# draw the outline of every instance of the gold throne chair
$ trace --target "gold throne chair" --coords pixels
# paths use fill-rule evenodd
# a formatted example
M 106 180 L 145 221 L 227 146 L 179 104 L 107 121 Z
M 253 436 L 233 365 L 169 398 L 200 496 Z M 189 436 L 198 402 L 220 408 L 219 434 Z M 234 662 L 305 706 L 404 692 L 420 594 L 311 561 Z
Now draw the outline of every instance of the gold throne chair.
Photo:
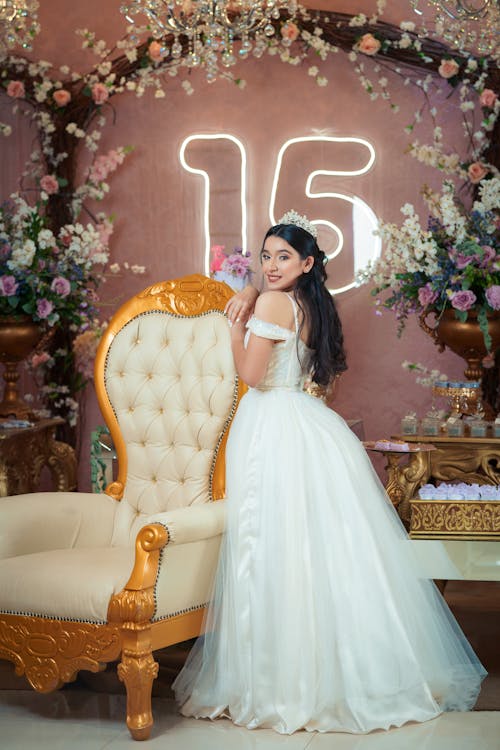
M 113 438 L 118 458 L 118 475 L 103 494 L 71 492 L 36 493 L 3 498 L 0 502 L 0 658 L 13 661 L 17 675 L 24 675 L 35 690 L 47 693 L 74 679 L 80 670 L 101 671 L 107 663 L 118 660 L 118 674 L 127 691 L 127 724 L 134 739 L 148 739 L 152 728 L 151 689 L 158 670 L 153 651 L 198 636 L 202 627 L 204 611 L 210 596 L 224 524 L 224 455 L 229 426 L 244 388 L 237 378 L 232 356 L 229 331 L 223 310 L 233 292 L 225 285 L 197 275 L 153 285 L 124 304 L 113 317 L 101 342 L 95 362 L 95 385 L 100 408 Z

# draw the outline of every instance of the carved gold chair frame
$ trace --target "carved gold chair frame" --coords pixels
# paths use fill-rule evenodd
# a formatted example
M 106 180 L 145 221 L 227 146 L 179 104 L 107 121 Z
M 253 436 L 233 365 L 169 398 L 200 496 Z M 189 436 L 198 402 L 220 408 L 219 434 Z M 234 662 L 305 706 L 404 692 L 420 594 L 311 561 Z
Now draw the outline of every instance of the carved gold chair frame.
M 106 624 L 10 614 L 0 614 L 0 658 L 13 661 L 17 675 L 24 674 L 33 688 L 41 692 L 50 692 L 73 680 L 80 670 L 102 671 L 108 663 L 119 659 L 118 676 L 125 683 L 127 694 L 127 724 L 134 739 L 143 740 L 149 737 L 153 722 L 151 707 L 152 684 L 159 670 L 153 656 L 155 650 L 196 637 L 202 628 L 205 609 L 197 609 L 157 621 L 152 620 L 155 609 L 154 588 L 158 573 L 161 551 L 169 542 L 168 528 L 153 522 L 140 529 L 135 542 L 135 562 L 125 587 L 110 598 Z M 118 476 L 106 489 L 106 494 L 119 502 L 123 495 L 127 477 L 127 449 L 107 391 L 104 373 L 107 354 L 114 337 L 135 316 L 148 311 L 166 311 L 178 316 L 198 316 L 210 310 L 222 311 L 233 293 L 229 287 L 200 275 L 192 275 L 180 279 L 156 284 L 139 293 L 124 305 L 111 320 L 100 343 L 95 364 L 95 385 L 99 405 L 114 442 L 118 463 Z M 223 499 L 225 491 L 225 449 L 228 432 L 227 427 L 218 444 L 211 485 L 211 500 Z M 237 400 L 246 388 L 236 377 Z

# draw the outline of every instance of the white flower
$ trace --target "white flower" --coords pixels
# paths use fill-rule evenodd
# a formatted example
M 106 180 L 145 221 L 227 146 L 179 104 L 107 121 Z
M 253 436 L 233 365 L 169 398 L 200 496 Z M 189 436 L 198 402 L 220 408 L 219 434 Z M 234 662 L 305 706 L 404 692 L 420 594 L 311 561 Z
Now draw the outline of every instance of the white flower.
M 319 76 L 316 78 L 316 82 L 318 86 L 323 87 L 327 86 L 328 83 L 328 79 L 325 77 L 323 76 Z
M 33 241 L 28 239 L 20 246 L 14 247 L 11 258 L 7 263 L 7 265 L 11 271 L 12 270 L 31 267 L 36 251 L 36 247 Z
M 319 71 L 320 70 L 316 67 L 318 66 L 312 66 L 308 68 L 308 75 L 314 77 L 318 75 Z
M 51 230 L 47 229 L 42 229 L 38 235 L 38 243 L 41 249 L 45 249 L 47 248 L 54 247 L 56 243 L 55 238 Z

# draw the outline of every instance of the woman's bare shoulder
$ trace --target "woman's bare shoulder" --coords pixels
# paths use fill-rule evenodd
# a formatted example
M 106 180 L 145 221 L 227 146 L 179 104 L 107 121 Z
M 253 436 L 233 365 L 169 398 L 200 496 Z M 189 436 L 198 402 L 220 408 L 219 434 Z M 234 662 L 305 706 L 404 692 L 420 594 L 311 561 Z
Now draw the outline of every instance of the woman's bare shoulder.
M 293 311 L 287 294 L 280 291 L 266 291 L 261 294 L 257 300 L 255 307 L 255 316 L 263 320 L 288 328 L 293 320 Z

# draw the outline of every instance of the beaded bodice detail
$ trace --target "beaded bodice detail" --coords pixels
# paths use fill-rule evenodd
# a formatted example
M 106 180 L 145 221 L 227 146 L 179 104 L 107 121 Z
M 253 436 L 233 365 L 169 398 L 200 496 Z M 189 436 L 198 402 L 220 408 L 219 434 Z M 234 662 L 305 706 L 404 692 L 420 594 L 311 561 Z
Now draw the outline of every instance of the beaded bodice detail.
M 288 295 L 293 305 L 295 324 L 295 331 L 262 320 L 252 315 L 247 324 L 247 331 L 245 339 L 245 348 L 251 333 L 261 337 L 275 340 L 266 374 L 257 387 L 258 390 L 266 390 L 276 388 L 300 389 L 309 370 L 311 354 L 310 350 L 298 336 L 298 326 L 296 302 Z

